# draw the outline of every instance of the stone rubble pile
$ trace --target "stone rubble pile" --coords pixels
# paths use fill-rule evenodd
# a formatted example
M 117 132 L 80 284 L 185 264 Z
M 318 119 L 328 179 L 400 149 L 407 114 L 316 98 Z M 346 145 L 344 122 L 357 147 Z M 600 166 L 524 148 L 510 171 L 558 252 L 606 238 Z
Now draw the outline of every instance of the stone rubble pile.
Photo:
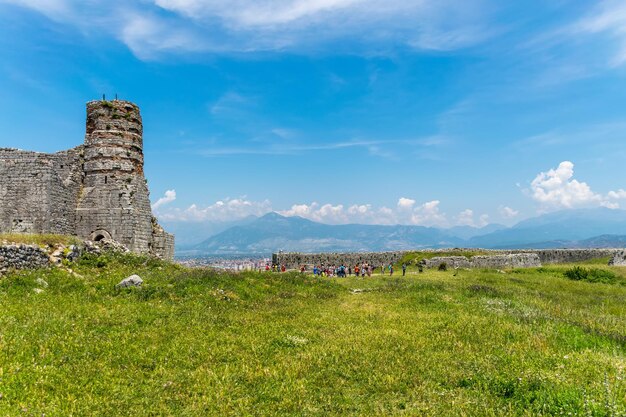
M 626 266 L 626 249 L 625 249 L 614 254 L 610 261 L 609 260 L 609 265 L 618 266 Z

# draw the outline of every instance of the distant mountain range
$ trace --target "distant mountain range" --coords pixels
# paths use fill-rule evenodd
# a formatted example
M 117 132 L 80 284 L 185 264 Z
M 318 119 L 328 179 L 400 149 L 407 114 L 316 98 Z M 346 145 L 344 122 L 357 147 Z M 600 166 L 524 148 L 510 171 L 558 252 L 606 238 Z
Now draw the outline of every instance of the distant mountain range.
M 467 226 L 444 229 L 419 226 L 397 225 L 391 226 L 354 224 L 342 225 L 330 225 L 318 223 L 299 217 L 286 217 L 271 212 L 259 218 L 249 218 L 210 237 L 199 244 L 182 248 L 177 253 L 181 255 L 198 255 L 269 254 L 278 250 L 303 252 L 378 251 L 454 247 L 509 248 L 555 248 L 622 247 L 626 246 L 626 211 L 599 208 L 555 212 L 522 221 L 510 228 L 495 224 L 477 228 Z

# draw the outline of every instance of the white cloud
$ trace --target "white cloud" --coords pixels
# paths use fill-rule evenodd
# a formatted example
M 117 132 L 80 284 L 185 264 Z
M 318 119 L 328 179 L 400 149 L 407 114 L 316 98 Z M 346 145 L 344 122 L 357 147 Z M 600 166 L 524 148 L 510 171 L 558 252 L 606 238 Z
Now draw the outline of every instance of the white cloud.
M 193 204 L 185 209 L 175 208 L 159 213 L 159 218 L 172 221 L 223 222 L 242 219 L 251 215 L 260 216 L 272 211 L 271 204 L 268 200 L 257 202 L 248 200 L 244 198 L 218 200 L 215 204 L 204 207 Z
M 510 219 L 515 217 L 519 215 L 519 211 L 507 206 L 502 206 L 499 209 L 500 216 L 506 219 Z
M 457 217 L 459 226 L 460 225 L 473 226 L 474 224 L 474 214 L 472 210 L 471 209 L 467 209 L 461 212 L 460 212 L 458 216 Z
M 152 205 L 152 210 L 156 210 L 160 207 L 176 200 L 176 191 L 174 190 L 167 190 L 164 195 L 164 196 L 160 198 Z
M 610 191 L 608 194 L 608 198 L 614 200 L 622 199 L 626 199 L 626 190 L 620 189 L 617 191 Z
M 434 200 L 425 203 L 415 208 L 411 216 L 411 224 L 426 226 L 431 226 L 444 227 L 448 226 L 448 221 L 445 214 L 440 212 L 439 208 L 440 200 Z
M 370 204 L 355 204 L 348 206 L 341 204 L 334 204 L 313 202 L 309 204 L 295 204 L 284 210 L 275 211 L 284 216 L 299 216 L 317 222 L 328 224 L 346 224 L 355 223 L 362 224 L 393 225 L 397 224 L 416 225 L 435 227 L 448 227 L 452 225 L 466 225 L 481 227 L 488 223 L 488 215 L 481 215 L 476 221 L 473 210 L 467 209 L 450 221 L 444 212 L 440 211 L 440 200 L 433 200 L 417 205 L 416 200 L 405 197 L 401 197 L 394 208 L 384 207 L 374 207 Z M 173 207 L 162 209 L 164 205 L 176 200 L 175 190 L 169 190 L 153 206 L 159 218 L 170 221 L 193 222 L 225 222 L 242 219 L 251 215 L 256 216 L 261 216 L 274 210 L 270 201 L 252 201 L 245 198 L 224 199 L 205 207 L 193 204 L 184 209 Z
M 460 226 L 483 227 L 489 224 L 489 217 L 486 213 L 479 216 L 478 220 L 475 220 L 473 210 L 469 209 L 465 209 L 458 214 L 456 224 Z
M 602 34 L 606 35 L 613 40 L 615 45 L 613 53 L 613 57 L 609 63 L 613 66 L 618 66 L 626 63 L 626 3 L 620 0 L 605 0 L 597 2 L 595 7 L 592 12 L 576 23 L 572 29 L 574 33 L 597 34 Z
M 227 2 L 220 0 L 131 0 L 123 2 L 111 2 L 103 0 L 0 0 L 0 2 L 28 8 L 41 13 L 58 22 L 78 27 L 84 33 L 106 33 L 121 40 L 141 59 L 151 59 L 163 52 L 173 53 L 208 52 L 212 53 L 287 50 L 299 52 L 327 50 L 342 45 L 352 53 L 360 51 L 367 53 L 387 50 L 389 46 L 400 45 L 421 49 L 451 50 L 474 45 L 493 35 L 493 21 L 483 0 L 468 0 L 461 3 L 451 0 L 441 0 L 437 2 L 393 0 L 233 0 Z
M 374 208 L 369 204 L 348 206 L 327 204 L 322 205 L 316 202 L 309 204 L 295 204 L 289 210 L 278 211 L 279 214 L 287 216 L 299 216 L 314 221 L 331 224 L 359 223 L 364 224 L 406 224 L 443 227 L 448 226 L 448 220 L 445 214 L 440 212 L 439 207 L 440 202 L 436 200 L 424 203 L 415 208 L 415 200 L 403 197 L 399 199 L 395 210 L 387 207 Z
M 624 198 L 626 194 L 623 190 L 615 191 L 611 191 L 605 196 L 594 192 L 588 184 L 574 179 L 574 164 L 569 161 L 562 161 L 556 169 L 550 169 L 549 171 L 539 173 L 531 183 L 531 197 L 540 204 L 540 210 L 545 211 L 557 209 L 565 209 L 581 207 L 585 207 L 602 206 L 610 208 L 618 208 L 619 204 L 613 200 Z
M 415 200 L 403 197 L 401 197 L 398 201 L 397 206 L 399 210 L 412 210 L 416 202 Z

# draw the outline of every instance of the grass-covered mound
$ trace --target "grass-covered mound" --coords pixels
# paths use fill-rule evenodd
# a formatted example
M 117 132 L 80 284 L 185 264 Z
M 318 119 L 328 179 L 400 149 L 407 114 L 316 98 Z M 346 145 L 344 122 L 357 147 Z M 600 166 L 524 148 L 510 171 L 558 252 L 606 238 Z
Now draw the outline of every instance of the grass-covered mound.
M 72 267 L 73 273 L 58 269 L 19 272 L 0 279 L 0 415 L 65 416 L 224 415 L 367 416 L 451 416 L 620 415 L 626 411 L 626 289 L 623 269 L 611 268 L 619 278 L 611 284 L 570 280 L 563 276 L 568 267 L 516 270 L 505 274 L 487 271 L 430 271 L 405 277 L 323 280 L 297 274 L 252 273 L 222 274 L 205 270 L 189 270 L 176 265 L 129 255 L 87 257 Z M 145 280 L 144 288 L 118 290 L 114 284 L 134 272 Z M 38 277 L 50 284 L 41 293 L 33 290 L 44 287 Z
M 10 233 L 0 233 L 0 243 L 5 242 L 15 244 L 24 244 L 44 246 L 51 246 L 62 245 L 66 246 L 79 244 L 81 240 L 74 236 L 54 234 L 32 234 Z

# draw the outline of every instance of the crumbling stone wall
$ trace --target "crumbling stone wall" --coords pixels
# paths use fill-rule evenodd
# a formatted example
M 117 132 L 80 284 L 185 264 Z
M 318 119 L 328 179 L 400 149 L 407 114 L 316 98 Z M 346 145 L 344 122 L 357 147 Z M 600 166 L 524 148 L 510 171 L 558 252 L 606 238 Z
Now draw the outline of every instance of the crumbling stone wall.
M 614 249 L 544 249 L 542 250 L 507 251 L 511 253 L 532 252 L 537 254 L 543 264 L 551 264 L 568 263 L 588 261 L 594 259 L 611 257 L 618 250 Z
M 310 269 L 315 265 L 322 266 L 338 266 L 342 265 L 349 266 L 360 265 L 364 263 L 378 267 L 398 262 L 405 252 L 372 252 L 368 253 L 326 253 L 314 254 L 292 253 L 281 253 L 273 255 L 273 263 L 279 265 L 284 265 L 288 268 L 293 269 L 298 268 L 303 265 Z
M 615 253 L 609 262 L 609 265 L 620 266 L 626 266 L 626 248 L 625 250 L 621 250 Z
M 153 218 L 149 198 L 149 192 L 144 174 L 142 123 L 139 109 L 135 104 L 125 101 L 115 100 L 111 101 L 94 101 L 87 103 L 86 137 L 84 145 L 67 151 L 51 154 L 0 148 L 0 233 L 51 233 L 75 235 L 87 240 L 114 239 L 136 253 L 151 253 L 170 260 L 174 254 L 174 237 L 163 230 Z
M 49 257 L 46 251 L 37 246 L 31 245 L 4 245 L 0 247 L 0 274 L 7 272 L 10 269 L 33 269 L 47 267 L 49 264 Z
M 490 255 L 476 256 L 469 259 L 462 256 L 452 256 L 432 257 L 424 261 L 427 267 L 438 267 L 440 263 L 445 262 L 448 267 L 471 268 L 493 268 L 498 269 L 512 267 L 537 267 L 543 264 L 555 264 L 587 261 L 593 259 L 610 257 L 621 251 L 620 249 L 570 249 L 522 250 L 498 250 L 464 249 L 468 251 L 486 251 Z M 317 254 L 301 253 L 279 253 L 273 255 L 273 262 L 280 265 L 284 264 L 288 268 L 297 268 L 302 265 L 309 267 L 316 265 L 353 265 L 365 262 L 378 266 L 398 262 L 407 251 L 400 251 L 396 252 L 364 253 L 321 253 Z M 460 249 L 435 249 L 431 250 L 413 251 L 431 255 L 443 252 L 448 252 Z
M 82 146 L 71 150 L 52 154 L 23 151 L 15 149 L 0 149 L 0 231 L 16 233 L 44 233 L 73 234 L 74 230 L 76 202 L 82 181 L 81 160 Z
M 424 259 L 423 265 L 428 268 L 435 268 L 444 263 L 449 267 L 456 268 L 482 268 L 493 269 L 516 268 L 538 267 L 542 266 L 539 256 L 535 253 L 518 253 L 516 254 L 507 254 L 479 255 L 468 258 L 462 256 L 436 257 L 429 259 Z

